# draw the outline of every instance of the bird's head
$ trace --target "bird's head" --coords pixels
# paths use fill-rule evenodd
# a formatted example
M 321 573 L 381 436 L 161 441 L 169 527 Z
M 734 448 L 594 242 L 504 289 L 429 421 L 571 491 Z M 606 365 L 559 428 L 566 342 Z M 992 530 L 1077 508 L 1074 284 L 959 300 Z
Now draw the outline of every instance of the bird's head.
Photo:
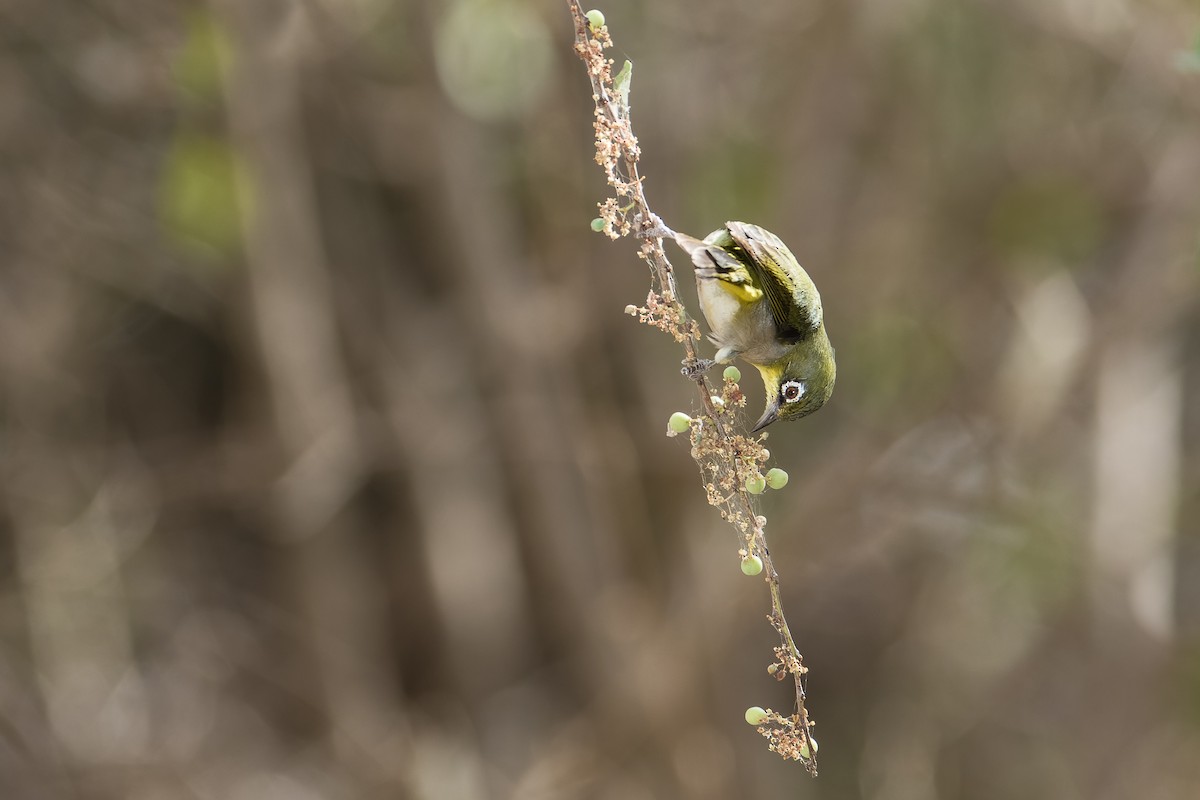
M 758 432 L 777 420 L 793 420 L 809 415 L 822 407 L 832 394 L 836 375 L 836 367 L 833 351 L 824 336 L 800 342 L 783 358 L 771 364 L 756 366 L 762 375 L 766 393 L 766 409 L 752 430 Z

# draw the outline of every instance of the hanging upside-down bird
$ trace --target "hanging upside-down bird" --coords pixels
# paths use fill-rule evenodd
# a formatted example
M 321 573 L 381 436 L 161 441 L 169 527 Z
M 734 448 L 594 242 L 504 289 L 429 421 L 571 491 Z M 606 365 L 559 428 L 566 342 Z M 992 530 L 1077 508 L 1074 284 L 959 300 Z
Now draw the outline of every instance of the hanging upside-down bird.
M 810 278 L 780 238 L 756 225 L 731 221 L 702 240 L 661 227 L 689 254 L 694 265 L 700 305 L 711 331 L 710 338 L 719 348 L 714 361 L 722 364 L 738 356 L 759 370 L 766 390 L 766 409 L 752 430 L 758 432 L 776 420 L 797 419 L 819 410 L 832 394 L 836 373 L 834 354 L 825 329 L 820 295 Z

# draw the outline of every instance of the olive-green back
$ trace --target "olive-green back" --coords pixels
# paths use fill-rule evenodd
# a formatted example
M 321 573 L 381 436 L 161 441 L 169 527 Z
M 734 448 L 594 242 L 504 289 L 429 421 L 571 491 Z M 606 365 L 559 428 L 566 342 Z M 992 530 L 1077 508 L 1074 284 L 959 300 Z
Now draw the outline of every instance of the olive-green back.
M 755 283 L 765 293 L 780 337 L 784 339 L 797 340 L 804 338 L 820 327 L 823 313 L 820 296 L 813 282 L 791 252 L 777 236 L 756 225 L 731 220 L 726 227 L 737 248 L 743 251 L 747 257 L 744 262 Z

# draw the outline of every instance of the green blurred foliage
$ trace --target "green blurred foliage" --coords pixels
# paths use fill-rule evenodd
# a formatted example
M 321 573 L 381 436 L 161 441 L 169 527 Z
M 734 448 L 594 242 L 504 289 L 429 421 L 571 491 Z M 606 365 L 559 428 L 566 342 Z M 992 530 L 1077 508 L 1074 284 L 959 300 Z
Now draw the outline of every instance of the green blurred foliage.
M 183 249 L 196 255 L 223 260 L 239 250 L 242 240 L 243 220 L 250 210 L 244 206 L 246 178 L 234 150 L 226 140 L 197 133 L 182 132 L 177 135 L 165 157 L 159 203 L 162 223 L 171 241 Z
M 726 138 L 714 138 L 706 152 L 695 157 L 685 174 L 683 192 L 687 200 L 685 212 L 688 218 L 727 222 L 726 217 L 743 221 L 768 218 L 777 200 L 779 172 L 775 167 L 774 154 L 765 137 L 757 132 L 746 132 Z M 736 215 L 729 217 L 732 209 L 736 209 Z
M 539 16 L 529 5 L 511 0 L 453 0 L 439 22 L 434 53 L 439 75 L 448 97 L 460 111 L 481 120 L 492 121 L 519 118 L 541 99 L 548 83 L 553 57 L 549 32 Z
M 997 194 L 989 220 L 989 234 L 998 253 L 1014 259 L 1014 263 L 1048 263 L 1077 267 L 1088 263 L 1102 244 L 1108 225 L 1100 200 L 1087 186 L 1069 177 L 1050 174 L 1038 174 L 1012 183 Z
M 954 352 L 940 328 L 909 315 L 882 313 L 876 315 L 861 329 L 848 332 L 839 362 L 839 392 L 844 391 L 862 412 L 877 420 L 884 421 L 911 413 L 921 417 L 927 409 L 940 407 L 953 392 L 957 365 Z
M 1176 68 L 1185 73 L 1193 73 L 1200 72 L 1200 34 L 1197 34 L 1191 48 L 1177 52 L 1175 56 L 1175 64 Z
M 232 52 L 227 33 L 209 11 L 202 9 L 193 9 L 187 16 L 184 40 L 172 59 L 172 73 L 177 87 L 184 102 L 209 107 L 220 102 L 224 89 L 224 82 L 229 73 Z
M 243 215 L 250 210 L 242 207 L 245 199 L 245 177 L 232 146 L 222 134 L 207 132 L 220 126 L 225 84 L 232 70 L 232 47 L 227 32 L 208 9 L 193 9 L 187 14 L 184 37 L 171 62 L 172 74 L 181 109 L 179 128 L 163 157 L 158 203 L 159 218 L 169 239 L 184 252 L 200 258 L 226 260 L 237 252 L 241 244 Z

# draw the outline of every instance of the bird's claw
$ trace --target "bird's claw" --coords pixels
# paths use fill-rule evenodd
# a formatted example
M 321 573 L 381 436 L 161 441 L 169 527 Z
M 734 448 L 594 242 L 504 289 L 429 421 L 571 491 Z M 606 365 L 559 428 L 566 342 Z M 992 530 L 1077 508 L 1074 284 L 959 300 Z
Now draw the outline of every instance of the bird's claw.
M 690 359 L 684 359 L 681 373 L 690 380 L 698 380 L 710 369 L 718 363 L 710 359 Z
M 634 225 L 637 237 L 644 239 L 653 239 L 675 238 L 675 232 L 671 229 L 655 214 L 651 212 L 648 219 L 641 213 L 634 215 Z

